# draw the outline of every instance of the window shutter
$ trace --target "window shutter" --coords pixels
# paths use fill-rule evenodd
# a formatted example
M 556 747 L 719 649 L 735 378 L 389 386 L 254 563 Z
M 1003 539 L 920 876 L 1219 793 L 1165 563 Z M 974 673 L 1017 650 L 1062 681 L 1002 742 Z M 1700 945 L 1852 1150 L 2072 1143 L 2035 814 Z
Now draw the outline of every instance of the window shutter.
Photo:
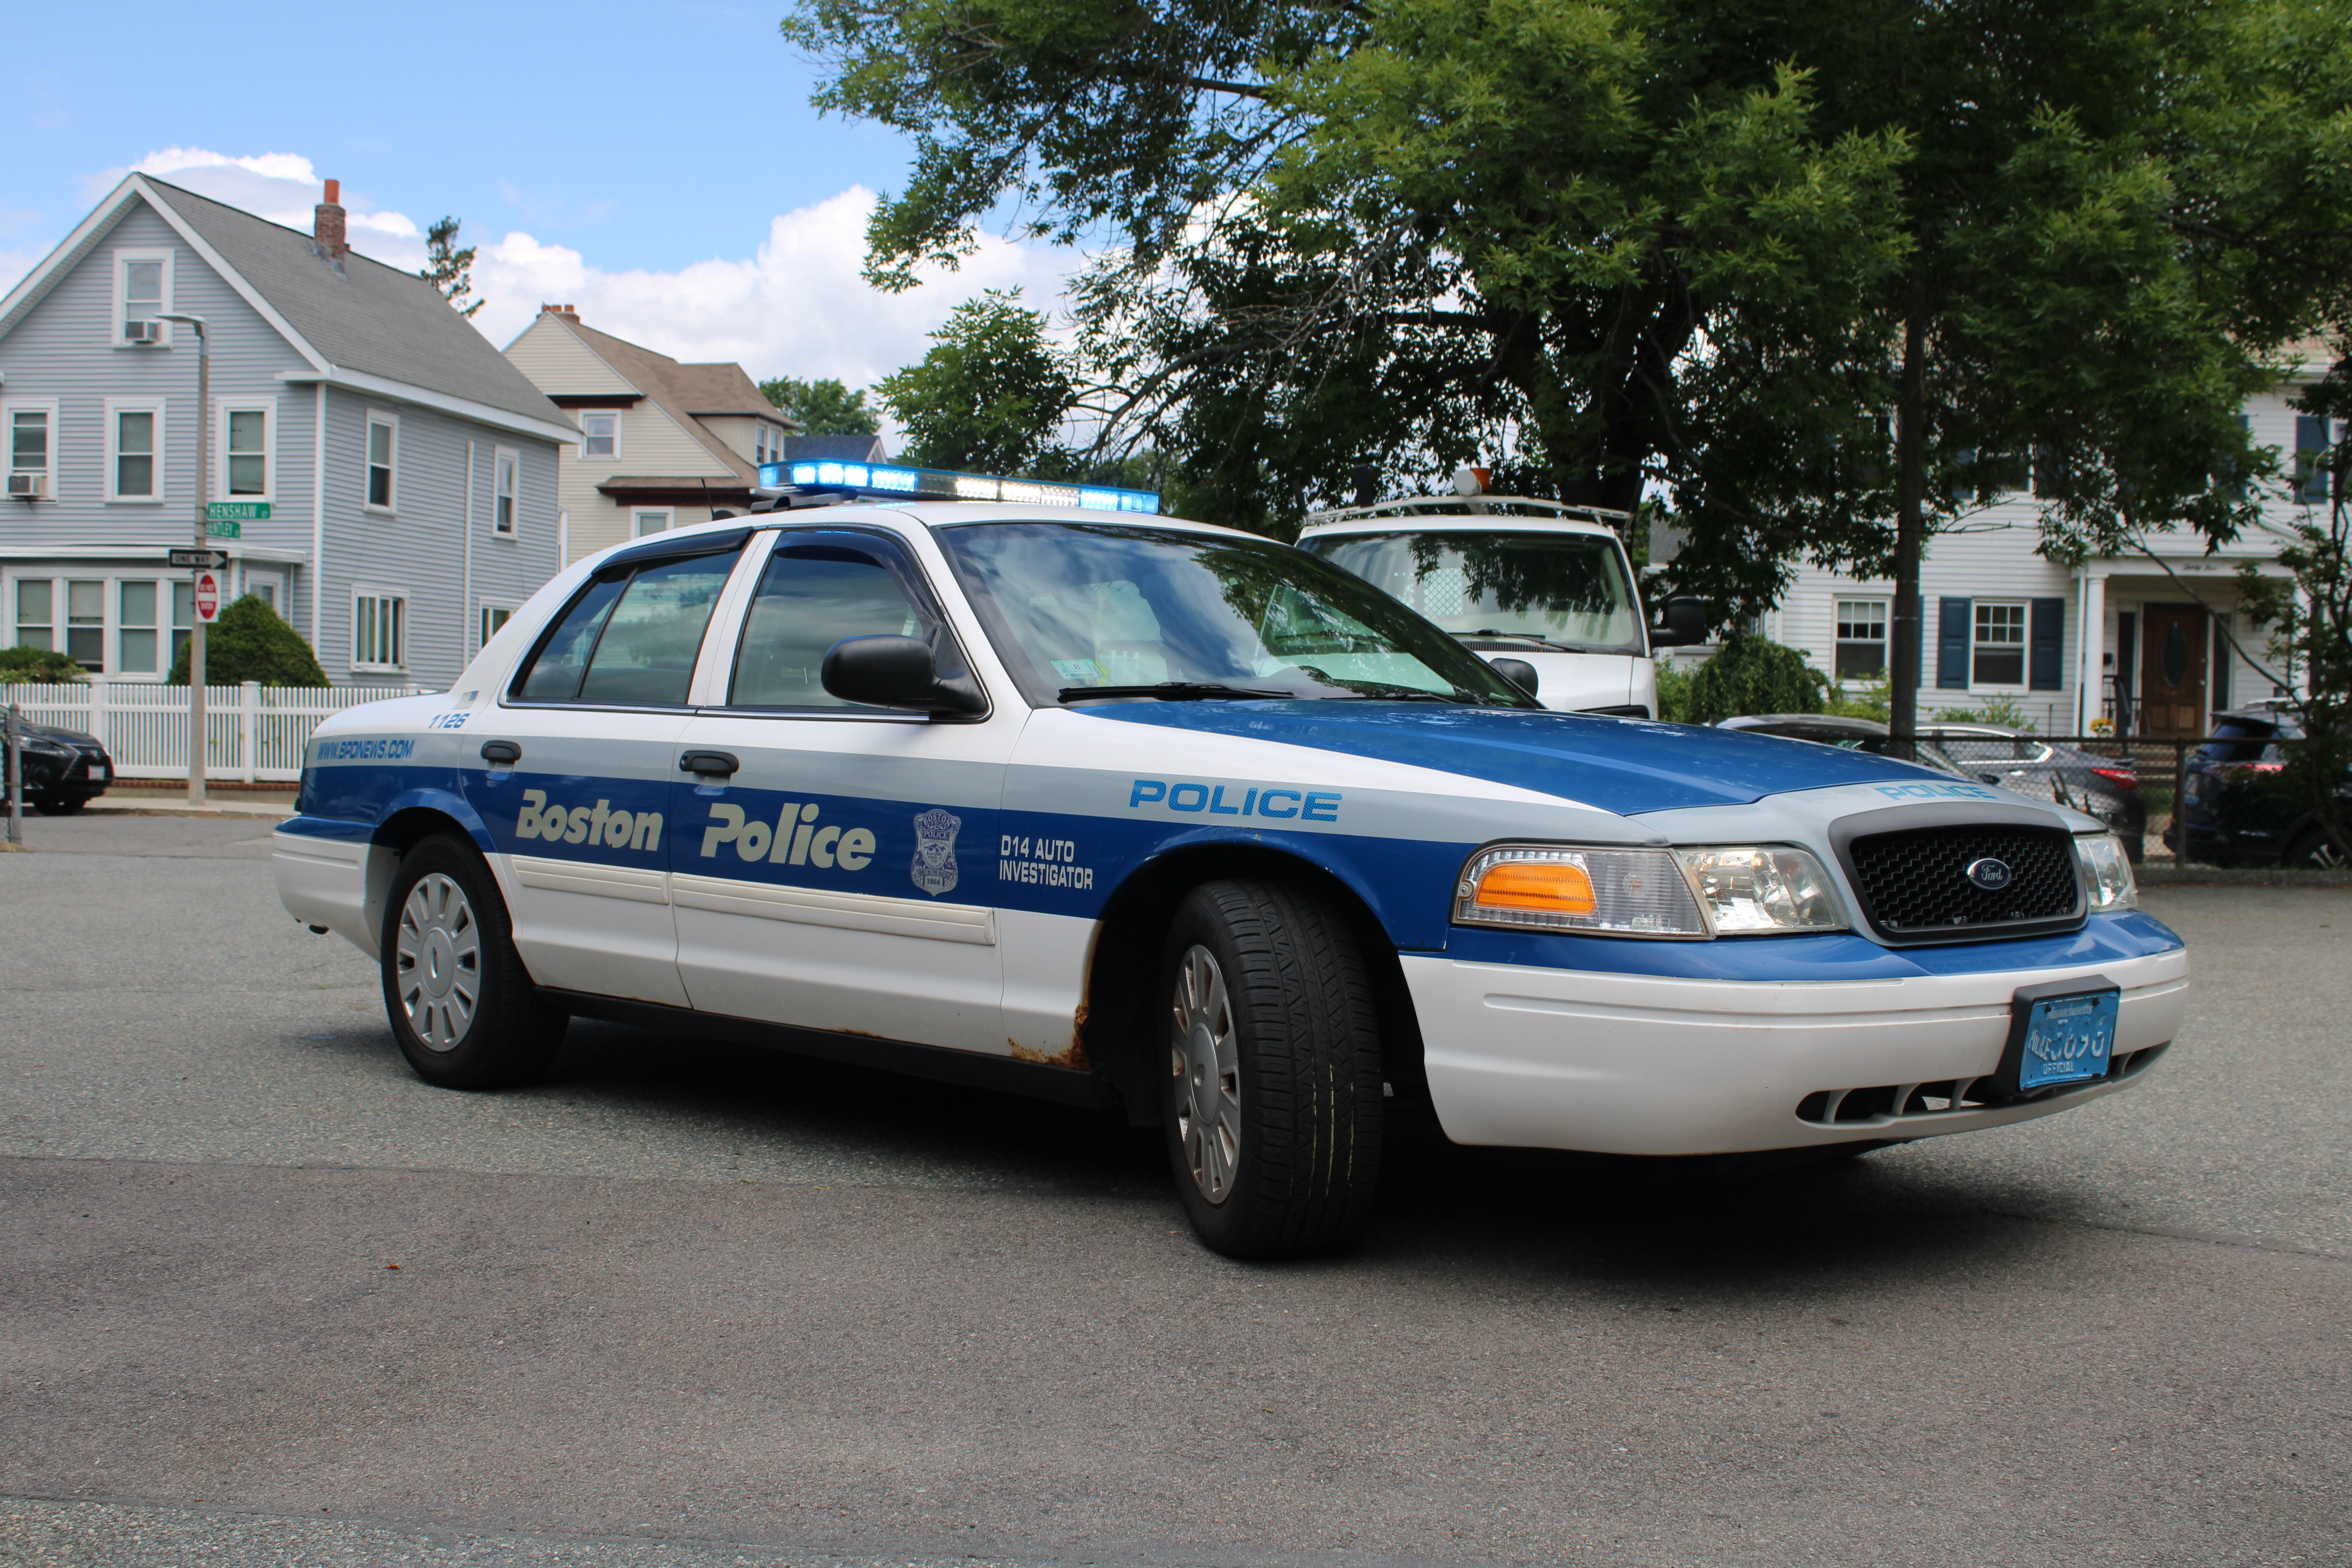
M 1943 597 L 1939 599 L 1938 654 L 1936 684 L 1938 689 L 1966 690 L 1969 686 L 1970 640 L 1972 634 L 1972 600 L 1965 597 Z
M 2063 689 L 2063 628 L 2065 602 L 2063 597 L 2032 599 L 2030 610 L 2030 649 L 2029 689 L 2036 690 L 2059 690 Z

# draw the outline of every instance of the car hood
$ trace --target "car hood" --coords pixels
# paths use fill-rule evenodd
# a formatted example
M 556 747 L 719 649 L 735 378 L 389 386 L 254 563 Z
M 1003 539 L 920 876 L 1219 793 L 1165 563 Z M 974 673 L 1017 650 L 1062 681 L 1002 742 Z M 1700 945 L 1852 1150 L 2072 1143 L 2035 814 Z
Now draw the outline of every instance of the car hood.
M 26 737 L 61 742 L 73 746 L 103 749 L 102 744 L 92 735 L 61 727 L 27 721 L 20 721 L 20 731 Z
M 1093 719 L 1265 741 L 1422 767 L 1559 796 L 1623 816 L 1699 806 L 1747 804 L 1774 794 L 1855 784 L 1948 779 L 1944 773 L 1882 757 L 1811 742 L 1701 727 L 1550 711 L 1367 701 L 1231 702 L 1139 701 L 1086 706 L 1076 710 Z

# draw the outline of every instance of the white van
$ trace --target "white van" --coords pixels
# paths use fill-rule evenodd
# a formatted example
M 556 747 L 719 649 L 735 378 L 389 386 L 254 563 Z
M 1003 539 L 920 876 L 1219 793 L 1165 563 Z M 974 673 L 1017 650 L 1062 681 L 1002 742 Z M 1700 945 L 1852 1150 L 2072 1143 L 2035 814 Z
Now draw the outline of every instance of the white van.
M 1622 537 L 1633 520 L 1622 512 L 1526 498 L 1473 495 L 1420 497 L 1312 513 L 1298 540 L 1300 547 L 1339 564 L 1414 609 L 1527 687 L 1513 660 L 1533 672 L 1532 691 L 1549 709 L 1649 719 L 1658 714 L 1653 647 L 1700 641 L 1697 625 L 1650 628 Z M 1697 605 L 1676 602 L 1670 619 L 1696 621 Z

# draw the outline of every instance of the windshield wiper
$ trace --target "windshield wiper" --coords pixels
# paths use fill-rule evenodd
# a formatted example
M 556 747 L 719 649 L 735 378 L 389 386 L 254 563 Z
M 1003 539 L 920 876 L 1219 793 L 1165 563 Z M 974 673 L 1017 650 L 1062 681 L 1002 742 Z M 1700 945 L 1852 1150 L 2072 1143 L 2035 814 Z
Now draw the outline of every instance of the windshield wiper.
M 1302 694 L 1289 690 L 1244 689 L 1218 683 L 1171 681 L 1150 684 L 1066 687 L 1060 689 L 1058 700 L 1065 703 L 1094 698 L 1121 698 L 1144 697 L 1172 700 L 1285 700 L 1297 698 Z
M 1523 640 L 1549 650 L 1574 653 L 1588 651 L 1582 647 L 1559 643 L 1536 634 L 1500 631 L 1489 628 L 1482 628 L 1472 632 L 1454 634 L 1461 637 L 1483 637 Z

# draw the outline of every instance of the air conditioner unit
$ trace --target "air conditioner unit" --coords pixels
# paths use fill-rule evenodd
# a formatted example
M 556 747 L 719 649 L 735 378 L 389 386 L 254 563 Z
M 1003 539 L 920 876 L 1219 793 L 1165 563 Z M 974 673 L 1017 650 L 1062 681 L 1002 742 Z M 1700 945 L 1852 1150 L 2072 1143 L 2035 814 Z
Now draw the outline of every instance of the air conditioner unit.
M 39 473 L 14 473 L 7 476 L 6 493 L 10 499 L 33 500 L 46 499 L 47 490 L 47 475 Z
M 123 325 L 124 342 L 142 343 L 157 343 L 163 341 L 163 328 L 160 321 L 149 320 L 126 321 Z

